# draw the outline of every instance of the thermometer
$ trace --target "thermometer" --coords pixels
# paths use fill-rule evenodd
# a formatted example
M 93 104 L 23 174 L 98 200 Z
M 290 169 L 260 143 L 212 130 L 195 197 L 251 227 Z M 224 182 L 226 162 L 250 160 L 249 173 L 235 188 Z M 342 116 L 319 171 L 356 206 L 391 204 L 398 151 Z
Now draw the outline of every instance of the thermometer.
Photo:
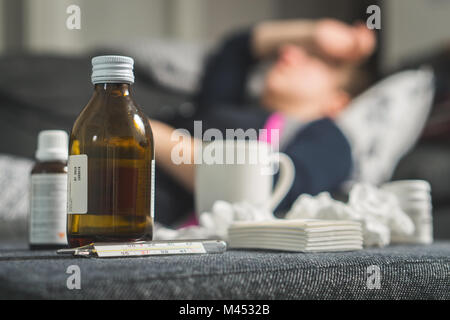
M 86 246 L 75 248 L 57 250 L 57 254 L 71 254 L 76 256 L 97 257 L 103 258 L 106 257 L 117 257 L 140 256 L 188 254 L 222 253 L 225 252 L 227 246 L 224 241 L 216 240 L 177 240 L 175 241 L 148 241 L 124 243 L 93 243 Z

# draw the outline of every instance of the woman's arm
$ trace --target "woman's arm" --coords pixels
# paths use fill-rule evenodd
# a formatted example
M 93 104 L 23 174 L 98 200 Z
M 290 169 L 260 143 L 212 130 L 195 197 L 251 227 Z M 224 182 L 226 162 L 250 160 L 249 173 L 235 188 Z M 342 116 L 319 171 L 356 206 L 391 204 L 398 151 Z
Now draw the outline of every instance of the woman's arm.
M 304 47 L 312 47 L 313 36 L 316 24 L 316 22 L 309 20 L 284 20 L 282 21 L 270 21 L 262 22 L 255 26 L 252 33 L 252 51 L 255 57 L 261 58 L 265 58 L 277 52 L 280 47 L 287 44 L 295 44 Z
M 322 19 L 318 20 L 290 20 L 268 21 L 260 23 L 254 27 L 252 37 L 252 45 L 253 55 L 258 58 L 264 58 L 274 53 L 281 47 L 287 44 L 292 44 L 300 46 L 311 52 L 325 59 L 331 59 L 343 62 L 358 62 L 370 55 L 374 50 L 376 43 L 375 33 L 367 28 L 364 23 L 358 23 L 350 25 L 340 21 L 332 19 Z
M 185 137 L 185 138 L 189 145 L 187 151 L 190 158 L 190 163 L 176 164 L 172 159 L 172 150 L 176 147 L 179 142 L 172 140 L 172 135 L 175 129 L 159 121 L 151 119 L 150 122 L 152 128 L 155 144 L 155 155 L 156 161 L 160 167 L 177 181 L 190 192 L 193 192 L 194 188 L 194 175 L 195 171 L 194 160 L 194 139 L 190 137 Z

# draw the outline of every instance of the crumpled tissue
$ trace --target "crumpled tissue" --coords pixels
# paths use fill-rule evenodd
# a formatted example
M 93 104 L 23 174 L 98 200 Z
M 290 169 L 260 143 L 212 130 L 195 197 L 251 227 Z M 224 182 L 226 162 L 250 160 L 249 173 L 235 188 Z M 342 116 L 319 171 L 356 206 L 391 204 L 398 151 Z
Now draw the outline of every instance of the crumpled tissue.
M 355 184 L 350 192 L 348 204 L 332 198 L 327 191 L 315 196 L 304 194 L 298 197 L 285 217 L 287 219 L 317 219 L 340 220 L 352 220 L 361 222 L 363 231 L 364 245 L 381 247 L 390 244 L 391 234 L 406 235 L 411 235 L 415 228 L 411 219 L 401 208 L 396 196 L 388 191 L 366 184 Z M 223 201 L 216 201 L 211 211 L 202 213 L 199 218 L 199 225 L 187 227 L 176 230 L 169 229 L 159 225 L 155 225 L 155 240 L 188 239 L 197 239 L 220 238 L 226 240 L 228 227 L 235 221 L 261 221 L 275 218 L 272 212 L 259 209 L 248 203 L 242 202 L 233 204 Z
M 414 232 L 415 227 L 410 217 L 401 209 L 400 204 L 396 196 L 389 192 L 367 184 L 355 184 L 349 194 L 349 200 L 347 204 L 333 199 L 328 192 L 324 192 L 314 197 L 306 194 L 302 195 L 295 201 L 290 210 L 286 215 L 285 219 L 318 219 L 341 220 L 355 220 L 361 222 L 365 246 L 376 246 L 381 247 L 390 244 L 391 234 L 410 235 Z
M 260 209 L 246 202 L 232 203 L 234 204 L 219 200 L 214 203 L 211 212 L 204 212 L 199 217 L 199 225 L 186 227 L 175 230 L 164 227 L 156 223 L 154 236 L 155 240 L 198 239 L 219 238 L 225 240 L 227 239 L 228 229 L 233 222 L 238 221 L 262 221 L 275 218 L 270 211 Z

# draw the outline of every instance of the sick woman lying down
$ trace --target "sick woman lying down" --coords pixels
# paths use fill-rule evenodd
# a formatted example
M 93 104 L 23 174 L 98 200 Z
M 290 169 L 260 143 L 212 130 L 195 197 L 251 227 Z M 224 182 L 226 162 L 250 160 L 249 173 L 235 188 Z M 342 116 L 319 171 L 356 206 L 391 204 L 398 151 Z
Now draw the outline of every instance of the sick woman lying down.
M 247 30 L 232 34 L 207 61 L 201 87 L 197 95 L 197 109 L 194 115 L 188 119 L 174 119 L 167 124 L 151 119 L 156 143 L 156 162 L 159 166 L 157 178 L 156 203 L 159 214 L 159 222 L 171 224 L 182 219 L 180 212 L 187 212 L 193 208 L 194 172 L 194 163 L 178 165 L 171 162 L 171 150 L 178 143 L 170 138 L 174 128 L 186 128 L 192 132 L 194 121 L 202 121 L 202 129 L 217 128 L 223 132 L 227 129 L 266 129 L 269 134 L 274 129 L 279 130 L 278 149 L 292 158 L 296 171 L 296 178 L 289 192 L 277 209 L 278 213 L 287 210 L 301 193 L 316 194 L 323 191 L 334 191 L 349 175 L 352 167 L 351 146 L 333 120 L 349 103 L 354 96 L 366 88 L 368 82 L 359 67 L 372 53 L 375 47 L 375 35 L 362 24 L 348 25 L 331 19 L 314 21 L 303 20 L 263 22 Z M 247 84 L 251 73 L 259 61 L 273 60 L 263 78 L 261 93 L 256 99 L 248 98 Z

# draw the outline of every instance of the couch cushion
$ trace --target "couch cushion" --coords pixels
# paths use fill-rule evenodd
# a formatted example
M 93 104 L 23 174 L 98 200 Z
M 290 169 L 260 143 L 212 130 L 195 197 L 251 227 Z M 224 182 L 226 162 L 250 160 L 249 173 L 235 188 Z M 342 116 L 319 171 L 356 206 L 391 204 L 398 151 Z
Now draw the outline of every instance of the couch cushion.
M 91 72 L 91 55 L 75 56 L 29 55 L 0 56 L 0 152 L 24 157 L 33 158 L 39 131 L 47 129 L 61 129 L 70 132 L 72 126 L 78 115 L 87 103 L 93 92 L 90 76 Z M 136 81 L 133 87 L 134 97 L 138 104 L 148 116 L 162 120 L 171 119 L 173 113 L 182 113 L 184 108 L 188 103 L 190 96 L 171 91 L 155 83 L 146 70 L 136 65 L 135 70 Z
M 57 256 L 54 251 L 29 251 L 24 245 L 3 243 L 0 249 L 0 298 L 101 299 L 449 299 L 450 257 L 450 242 L 440 242 L 429 246 L 393 246 L 381 249 L 372 249 L 343 253 L 331 253 L 313 254 L 231 250 L 223 254 L 216 254 L 196 256 L 159 256 L 135 258 L 92 259 Z M 65 284 L 69 275 L 65 272 L 70 265 L 79 265 L 81 276 L 81 290 L 69 290 Z M 372 280 L 376 277 L 373 265 L 379 268 L 379 290 Z

